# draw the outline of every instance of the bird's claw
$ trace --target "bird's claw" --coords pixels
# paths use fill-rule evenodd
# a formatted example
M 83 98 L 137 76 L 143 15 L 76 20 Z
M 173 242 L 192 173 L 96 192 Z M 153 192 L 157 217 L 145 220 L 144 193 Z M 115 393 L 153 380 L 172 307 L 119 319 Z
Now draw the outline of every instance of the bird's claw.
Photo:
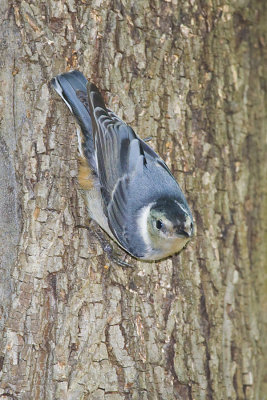
M 97 229 L 93 231 L 95 235 L 99 241 L 104 253 L 106 253 L 108 258 L 110 261 L 115 263 L 120 266 L 125 267 L 130 267 L 132 268 L 133 266 L 129 264 L 125 261 L 120 258 L 121 255 L 120 254 L 115 252 L 113 247 L 111 243 L 105 239 L 105 238 L 102 231 L 99 230 L 101 229 Z

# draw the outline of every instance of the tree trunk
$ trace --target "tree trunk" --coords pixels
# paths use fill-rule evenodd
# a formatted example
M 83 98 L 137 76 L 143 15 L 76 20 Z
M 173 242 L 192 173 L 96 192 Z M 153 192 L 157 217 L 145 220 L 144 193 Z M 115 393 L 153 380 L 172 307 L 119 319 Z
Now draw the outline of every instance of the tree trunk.
M 265 0 L 239 0 L 232 2 L 177 0 L 97 1 L 50 0 L 41 2 L 15 1 L 2 2 L 1 41 L 1 92 L 0 181 L 1 339 L 0 367 L 1 371 L 0 397 L 4 399 L 84 400 L 263 399 L 267 389 L 264 385 L 264 327 L 263 308 L 267 300 L 263 295 L 267 234 L 266 158 L 267 18 Z M 122 268 L 107 259 L 95 234 L 96 226 L 87 220 L 86 209 L 77 181 L 77 144 L 75 119 L 48 84 L 54 75 L 71 69 L 79 69 L 100 88 L 109 107 L 134 128 L 141 137 L 153 136 L 151 144 L 165 160 L 183 188 L 194 215 L 196 230 L 195 238 L 182 253 L 161 262 L 147 263 L 126 258 L 133 268 Z

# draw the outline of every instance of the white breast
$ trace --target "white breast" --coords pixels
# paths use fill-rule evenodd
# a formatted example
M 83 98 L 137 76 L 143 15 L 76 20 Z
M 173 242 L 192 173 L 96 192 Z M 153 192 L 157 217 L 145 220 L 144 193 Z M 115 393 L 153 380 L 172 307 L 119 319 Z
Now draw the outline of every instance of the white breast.
M 115 240 L 116 240 L 113 235 L 109 227 L 107 218 L 104 213 L 103 211 L 102 202 L 102 197 L 100 192 L 100 188 L 95 187 L 90 190 L 84 191 L 83 192 L 84 196 L 89 214 L 90 218 L 94 219 L 106 233 L 110 236 Z

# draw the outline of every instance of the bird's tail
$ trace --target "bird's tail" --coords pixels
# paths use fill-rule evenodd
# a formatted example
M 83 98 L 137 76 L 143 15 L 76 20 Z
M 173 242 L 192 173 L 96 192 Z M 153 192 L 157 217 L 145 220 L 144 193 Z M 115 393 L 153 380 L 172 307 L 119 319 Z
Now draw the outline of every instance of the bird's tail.
M 84 138 L 82 141 L 82 150 L 83 154 L 87 159 L 92 169 L 96 171 L 96 167 L 94 153 L 94 146 L 92 126 L 88 102 L 87 91 L 87 86 L 88 82 L 84 75 L 80 72 L 75 70 L 75 71 L 70 72 L 58 75 L 51 80 L 51 84 L 67 105 L 76 118 L 81 128 Z M 80 149 L 81 151 L 81 145 L 79 142 Z

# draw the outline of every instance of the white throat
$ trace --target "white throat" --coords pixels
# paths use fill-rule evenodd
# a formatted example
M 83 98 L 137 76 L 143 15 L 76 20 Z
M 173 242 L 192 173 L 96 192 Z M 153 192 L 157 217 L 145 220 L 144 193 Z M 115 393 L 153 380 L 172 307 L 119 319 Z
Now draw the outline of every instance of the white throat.
M 142 208 L 139 212 L 137 219 L 138 234 L 140 234 L 146 246 L 146 255 L 142 258 L 145 260 L 157 260 L 162 259 L 178 252 L 183 248 L 190 239 L 191 238 L 175 237 L 161 238 L 155 243 L 153 243 L 148 229 L 149 225 L 148 221 L 151 208 L 155 203 L 151 203 Z M 192 218 L 188 217 L 188 224 L 191 223 L 191 219 Z

